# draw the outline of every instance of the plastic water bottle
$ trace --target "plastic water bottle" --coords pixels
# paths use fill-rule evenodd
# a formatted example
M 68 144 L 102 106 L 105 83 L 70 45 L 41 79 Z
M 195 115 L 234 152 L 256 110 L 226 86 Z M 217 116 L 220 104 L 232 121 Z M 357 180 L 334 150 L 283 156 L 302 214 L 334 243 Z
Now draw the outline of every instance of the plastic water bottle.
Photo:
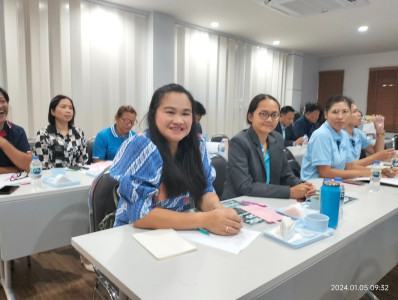
M 225 143 L 223 139 L 219 144 L 218 147 L 218 152 L 222 154 L 226 153 L 225 152 Z
M 337 228 L 339 219 L 340 195 L 340 183 L 335 181 L 325 181 L 321 189 L 321 208 L 320 213 L 329 216 L 329 220 L 328 227 Z
M 303 143 L 302 141 L 303 145 L 307 145 L 309 140 L 307 134 L 304 134 L 303 139 Z
M 369 191 L 372 192 L 376 192 L 380 190 L 381 169 L 380 162 L 381 161 L 376 160 L 373 163 L 372 167 L 371 165 L 371 172 L 369 186 Z
M 31 163 L 30 164 L 30 174 L 32 187 L 35 189 L 38 189 L 42 187 L 42 178 L 41 180 L 42 174 L 42 164 L 38 156 L 33 156 L 33 159 Z
M 339 215 L 339 222 L 341 222 L 343 218 L 343 209 L 345 197 L 345 188 L 341 177 L 336 177 L 335 176 L 334 181 L 340 182 L 340 198 Z

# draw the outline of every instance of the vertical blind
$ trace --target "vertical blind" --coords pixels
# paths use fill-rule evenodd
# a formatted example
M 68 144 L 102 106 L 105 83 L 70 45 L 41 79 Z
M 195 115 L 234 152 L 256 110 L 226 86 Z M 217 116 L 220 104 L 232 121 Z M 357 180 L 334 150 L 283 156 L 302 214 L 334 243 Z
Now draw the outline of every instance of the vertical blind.
M 87 138 L 94 136 L 97 132 L 113 123 L 115 113 L 120 105 L 131 105 L 138 111 L 138 121 L 144 116 L 148 106 L 147 83 L 147 45 L 148 27 L 147 16 L 137 14 L 117 8 L 80 0 L 4 0 L 2 10 L 5 17 L 0 26 L 2 36 L 0 46 L 2 51 L 0 69 L 5 75 L 0 76 L 0 85 L 8 90 L 10 98 L 10 110 L 8 118 L 13 122 L 24 127 L 29 137 L 34 137 L 39 129 L 47 125 L 48 106 L 51 98 L 58 94 L 65 94 L 73 99 L 76 110 L 75 125 L 83 130 Z
M 223 133 L 230 137 L 247 127 L 246 118 L 247 109 L 252 98 L 259 93 L 265 93 L 273 95 L 283 106 L 285 97 L 286 65 L 287 57 L 285 53 L 250 44 L 245 42 L 202 31 L 184 26 L 176 25 L 176 44 L 175 71 L 176 81 L 188 89 L 196 100 L 200 101 L 205 107 L 208 113 L 201 121 L 204 134 L 212 135 L 216 133 Z

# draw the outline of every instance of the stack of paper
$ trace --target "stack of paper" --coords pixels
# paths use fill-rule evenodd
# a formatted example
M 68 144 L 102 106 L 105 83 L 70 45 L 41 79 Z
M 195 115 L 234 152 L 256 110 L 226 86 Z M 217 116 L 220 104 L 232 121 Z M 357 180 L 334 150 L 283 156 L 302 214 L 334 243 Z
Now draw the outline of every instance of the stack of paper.
M 143 246 L 156 258 L 160 260 L 189 252 L 196 250 L 196 246 L 186 240 L 178 234 L 175 230 L 171 229 L 160 229 L 156 230 L 152 230 L 133 234 L 132 236 Z

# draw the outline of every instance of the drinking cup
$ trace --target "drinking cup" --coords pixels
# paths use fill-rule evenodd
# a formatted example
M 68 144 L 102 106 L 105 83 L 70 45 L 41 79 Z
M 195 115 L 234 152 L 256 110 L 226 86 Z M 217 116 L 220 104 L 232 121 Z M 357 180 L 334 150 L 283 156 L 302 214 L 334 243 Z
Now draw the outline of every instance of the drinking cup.
M 329 218 L 327 215 L 319 214 L 309 214 L 305 219 L 305 225 L 306 229 L 318 232 L 324 232 L 327 230 L 328 226 Z
M 320 209 L 320 199 L 318 195 L 314 195 L 309 198 L 306 199 L 306 202 L 311 209 L 319 211 Z

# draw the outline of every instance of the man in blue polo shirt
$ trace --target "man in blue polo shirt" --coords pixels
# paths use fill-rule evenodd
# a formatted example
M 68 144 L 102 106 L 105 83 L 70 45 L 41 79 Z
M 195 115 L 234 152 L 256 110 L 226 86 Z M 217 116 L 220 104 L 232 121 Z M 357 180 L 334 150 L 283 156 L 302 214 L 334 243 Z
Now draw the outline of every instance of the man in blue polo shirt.
M 115 116 L 115 124 L 110 127 L 104 129 L 98 133 L 95 139 L 93 147 L 93 161 L 96 162 L 100 161 L 113 160 L 115 156 L 123 142 L 131 137 L 137 133 L 131 130 L 133 126 L 137 123 L 136 118 L 137 114 L 134 108 L 130 106 L 120 106 Z
M 297 138 L 302 137 L 306 135 L 310 138 L 312 134 L 316 129 L 316 124 L 318 120 L 320 113 L 320 108 L 317 104 L 313 103 L 307 103 L 305 106 L 305 114 L 295 121 L 294 124 L 293 129 L 294 127 L 294 133 Z
M 4 89 L 0 88 L 0 174 L 13 173 L 23 170 L 29 172 L 30 164 L 32 157 L 30 147 L 25 132 L 23 128 L 12 123 L 7 120 L 9 105 L 9 97 L 7 93 Z

